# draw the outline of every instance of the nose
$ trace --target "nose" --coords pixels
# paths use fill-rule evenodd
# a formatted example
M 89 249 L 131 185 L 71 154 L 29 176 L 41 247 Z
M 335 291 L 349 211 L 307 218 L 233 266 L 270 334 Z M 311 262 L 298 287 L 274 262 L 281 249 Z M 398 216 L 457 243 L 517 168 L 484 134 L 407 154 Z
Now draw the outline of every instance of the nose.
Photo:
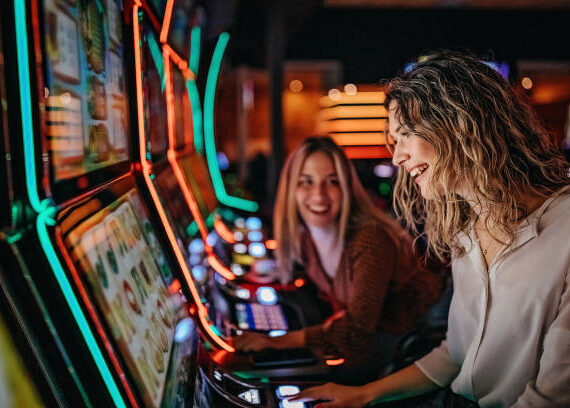
M 402 143 L 399 143 L 395 145 L 392 159 L 393 165 L 398 166 L 403 166 L 404 164 L 410 157 L 409 153 L 403 148 Z

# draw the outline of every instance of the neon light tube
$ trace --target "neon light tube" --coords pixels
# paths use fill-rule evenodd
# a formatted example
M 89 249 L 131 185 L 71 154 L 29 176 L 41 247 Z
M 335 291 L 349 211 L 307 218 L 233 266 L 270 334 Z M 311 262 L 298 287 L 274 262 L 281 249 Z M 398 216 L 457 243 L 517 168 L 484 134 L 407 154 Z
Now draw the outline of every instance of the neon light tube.
M 186 85 L 192 109 L 192 118 L 194 133 L 194 149 L 201 155 L 205 154 L 204 153 L 203 126 L 202 117 L 202 111 L 201 107 L 200 98 L 198 91 L 195 80 L 187 80 Z
M 204 138 L 207 161 L 216 195 L 221 203 L 228 206 L 251 212 L 257 211 L 259 207 L 256 202 L 237 197 L 234 197 L 227 194 L 223 181 L 216 153 L 214 129 L 214 114 L 215 96 L 217 81 L 222 60 L 225 49 L 229 40 L 229 34 L 224 32 L 220 35 L 213 54 L 206 82 L 206 89 L 204 103 Z
M 146 158 L 145 145 L 144 114 L 142 84 L 142 77 L 140 47 L 140 36 L 138 15 L 138 11 L 141 5 L 140 0 L 136 0 L 133 9 L 133 24 L 136 83 L 138 128 L 139 132 L 139 151 L 142 169 L 142 174 L 163 225 L 168 238 L 191 294 L 193 302 L 197 310 L 196 312 L 206 335 L 220 348 L 229 352 L 233 352 L 236 350 L 221 338 L 211 329 L 208 317 L 208 312 L 206 308 L 203 304 L 193 281 L 191 273 L 186 264 L 184 257 L 177 243 L 175 235 L 170 225 L 167 217 L 151 179 L 150 174 L 152 170 L 150 165 Z
M 164 44 L 167 41 L 170 25 L 174 0 L 167 0 L 163 22 L 160 35 L 160 42 Z
M 114 402 L 117 407 L 127 407 L 107 365 L 104 357 L 91 330 L 79 303 L 68 280 L 50 240 L 46 225 L 54 225 L 56 221 L 52 218 L 55 213 L 55 207 L 47 206 L 38 216 L 36 222 L 37 233 L 42 247 L 50 264 L 53 273 L 64 295 L 66 301 L 71 311 L 83 337 L 96 364 L 107 388 Z
M 201 39 L 201 29 L 199 26 L 195 26 L 191 31 L 190 46 L 190 52 L 189 67 L 197 76 L 199 68 L 200 53 Z
M 216 217 L 214 221 L 214 227 L 216 231 L 224 241 L 225 241 L 232 244 L 236 242 L 235 238 L 233 234 L 227 227 L 223 221 L 220 218 Z

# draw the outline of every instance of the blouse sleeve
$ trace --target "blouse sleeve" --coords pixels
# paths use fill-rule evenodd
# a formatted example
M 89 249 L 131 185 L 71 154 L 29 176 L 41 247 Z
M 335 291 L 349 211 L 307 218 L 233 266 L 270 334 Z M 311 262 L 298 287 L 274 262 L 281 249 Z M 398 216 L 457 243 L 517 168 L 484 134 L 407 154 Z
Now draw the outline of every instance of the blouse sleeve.
M 535 381 L 530 381 L 527 385 L 525 391 L 512 407 L 521 408 L 539 407 L 543 408 L 570 407 L 570 269 L 566 274 L 565 282 L 556 318 L 549 327 L 544 339 L 538 374 Z
M 451 383 L 459 373 L 461 367 L 453 362 L 450 357 L 447 346 L 447 341 L 444 340 L 439 347 L 435 348 L 429 353 L 415 362 L 415 365 L 432 381 L 441 387 L 444 387 Z
M 306 342 L 308 346 L 318 348 L 327 353 L 343 356 L 348 356 L 366 347 L 372 341 L 380 317 L 389 283 L 394 273 L 396 261 L 396 249 L 391 239 L 382 231 L 383 235 L 378 235 L 378 231 L 361 234 L 351 246 L 353 253 L 349 255 L 350 267 L 354 273 L 350 288 L 345 312 L 343 316 L 335 320 L 329 325 L 314 326 L 306 329 Z

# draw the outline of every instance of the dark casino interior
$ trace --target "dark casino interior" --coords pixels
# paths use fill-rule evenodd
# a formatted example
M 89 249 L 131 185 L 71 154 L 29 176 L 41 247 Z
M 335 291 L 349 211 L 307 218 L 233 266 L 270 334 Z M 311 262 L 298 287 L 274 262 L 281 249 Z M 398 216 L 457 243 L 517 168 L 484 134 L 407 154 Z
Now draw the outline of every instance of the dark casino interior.
M 235 349 L 231 336 L 252 330 L 274 336 L 325 321 L 332 311 L 301 271 L 286 283 L 276 275 L 273 216 L 279 177 L 288 154 L 308 136 L 329 135 L 349 158 L 374 205 L 393 218 L 392 196 L 396 173 L 386 141 L 385 81 L 409 68 L 431 49 L 467 50 L 483 58 L 529 101 L 561 150 L 570 153 L 570 0 L 16 0 L 1 3 L 0 23 L 0 407 L 314 407 L 314 402 L 290 402 L 286 398 L 305 388 L 331 381 L 358 385 L 401 368 L 430 351 L 444 338 L 451 285 L 448 275 L 441 278 L 447 286 L 435 308 L 399 341 L 392 361 L 379 372 L 369 372 L 357 363 L 338 355 L 302 348 L 243 353 Z

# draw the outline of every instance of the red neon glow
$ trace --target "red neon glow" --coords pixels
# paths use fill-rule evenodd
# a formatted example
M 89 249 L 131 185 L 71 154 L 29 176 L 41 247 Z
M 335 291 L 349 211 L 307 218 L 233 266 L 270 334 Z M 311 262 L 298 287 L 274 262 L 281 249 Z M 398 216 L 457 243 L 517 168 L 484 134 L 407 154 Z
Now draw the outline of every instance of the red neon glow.
M 170 25 L 174 0 L 167 0 L 166 8 L 160 35 L 160 42 L 164 44 L 167 41 Z
M 327 360 L 325 361 L 326 365 L 331 366 L 337 366 L 343 364 L 345 361 L 344 357 L 339 359 L 335 359 Z
M 180 291 L 181 287 L 180 281 L 178 279 L 174 279 L 168 288 L 170 293 L 173 294 L 177 293 Z
M 236 241 L 233 234 L 227 227 L 223 221 L 219 218 L 214 219 L 214 227 L 216 231 L 220 236 L 222 239 L 228 243 L 234 244 Z
M 377 158 L 391 158 L 392 156 L 390 152 L 387 147 L 383 146 L 343 146 L 343 149 L 346 155 L 349 159 L 354 159 Z
M 132 390 L 127 380 L 127 377 L 121 366 L 119 360 L 114 351 L 112 344 L 107 336 L 102 324 L 98 317 L 95 307 L 91 301 L 77 270 L 63 243 L 59 230 L 56 230 L 55 238 L 56 244 L 60 249 L 60 252 L 63 256 L 64 260 L 68 267 L 83 303 L 86 307 L 92 321 L 107 352 L 113 366 L 124 389 L 129 400 L 133 407 L 139 406 Z
M 300 288 L 305 285 L 305 280 L 301 278 L 299 278 L 294 281 L 294 283 L 295 287 Z
M 270 239 L 265 241 L 265 245 L 267 249 L 274 250 L 277 248 L 277 241 L 273 239 Z
M 183 255 L 177 243 L 175 235 L 169 223 L 165 212 L 150 177 L 151 171 L 151 167 L 146 158 L 144 126 L 144 114 L 141 61 L 140 48 L 140 31 L 138 17 L 138 11 L 141 5 L 140 0 L 135 0 L 135 4 L 133 7 L 133 24 L 136 80 L 138 124 L 139 136 L 139 152 L 142 168 L 142 173 L 165 230 L 170 243 L 189 289 L 191 293 L 192 299 L 197 308 L 197 315 L 207 336 L 219 347 L 229 352 L 233 352 L 236 350 L 221 338 L 211 329 L 208 317 L 208 312 L 206 308 L 202 303 Z

